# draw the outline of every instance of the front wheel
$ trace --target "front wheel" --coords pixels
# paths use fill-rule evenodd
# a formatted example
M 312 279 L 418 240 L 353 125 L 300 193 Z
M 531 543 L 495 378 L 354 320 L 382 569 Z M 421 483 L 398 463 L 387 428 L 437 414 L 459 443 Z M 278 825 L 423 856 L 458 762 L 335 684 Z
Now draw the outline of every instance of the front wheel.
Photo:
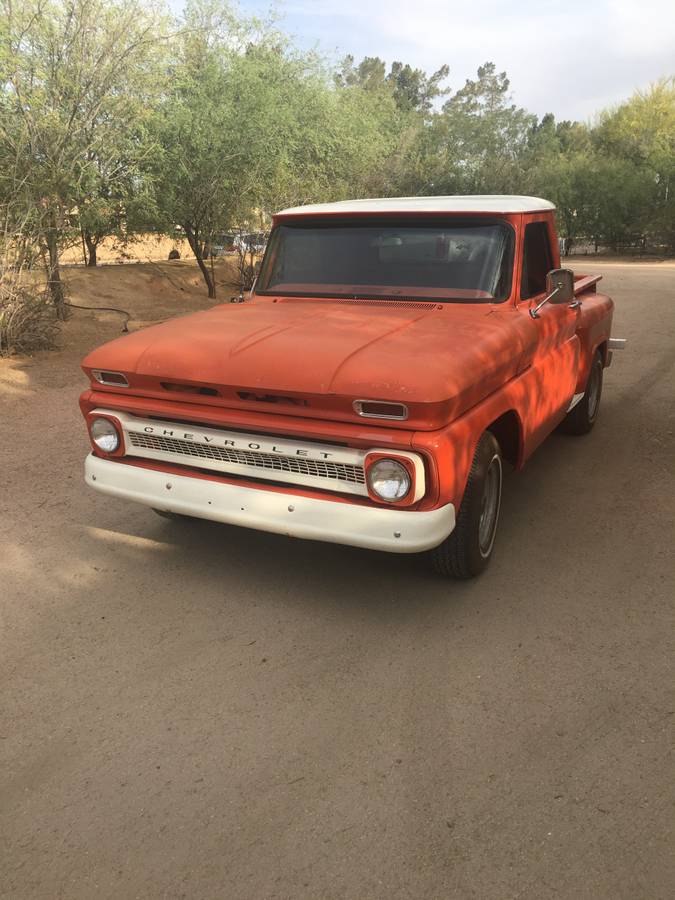
M 492 433 L 484 432 L 477 446 L 454 530 L 438 547 L 430 551 L 432 565 L 439 574 L 456 578 L 469 578 L 480 574 L 487 566 L 492 555 L 500 511 L 503 475 L 502 457 L 498 442 Z

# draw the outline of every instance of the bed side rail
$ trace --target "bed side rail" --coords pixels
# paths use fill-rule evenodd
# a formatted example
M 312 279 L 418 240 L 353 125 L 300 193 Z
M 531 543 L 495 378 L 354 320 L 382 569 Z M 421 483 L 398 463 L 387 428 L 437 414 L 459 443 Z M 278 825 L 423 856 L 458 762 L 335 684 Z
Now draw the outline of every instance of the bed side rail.
M 597 284 L 602 278 L 602 275 L 575 275 L 574 290 L 574 295 L 576 296 L 589 290 L 593 290 L 595 292 Z

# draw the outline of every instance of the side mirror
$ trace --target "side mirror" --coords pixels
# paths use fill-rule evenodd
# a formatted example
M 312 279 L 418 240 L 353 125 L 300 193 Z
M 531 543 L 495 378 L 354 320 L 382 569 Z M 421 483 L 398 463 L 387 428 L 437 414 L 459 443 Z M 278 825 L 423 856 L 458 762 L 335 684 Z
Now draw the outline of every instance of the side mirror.
M 561 268 L 552 270 L 547 274 L 546 283 L 546 296 L 540 301 L 538 305 L 529 311 L 532 318 L 538 318 L 540 309 L 548 302 L 555 304 L 560 304 L 571 303 L 574 299 L 574 275 L 572 270 Z
M 574 275 L 571 269 L 561 268 L 552 270 L 547 274 L 546 283 L 546 291 L 549 296 L 550 302 L 554 304 L 560 304 L 573 302 L 574 296 Z

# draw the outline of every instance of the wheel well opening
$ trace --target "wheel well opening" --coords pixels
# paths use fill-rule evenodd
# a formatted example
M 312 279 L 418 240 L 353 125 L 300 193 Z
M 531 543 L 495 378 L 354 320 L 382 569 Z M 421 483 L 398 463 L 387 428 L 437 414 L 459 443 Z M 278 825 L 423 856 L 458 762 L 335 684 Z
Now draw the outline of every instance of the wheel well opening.
M 603 367 L 606 367 L 607 363 L 608 344 L 606 341 L 597 346 L 596 353 L 600 354 L 602 361 Z
M 521 432 L 519 420 L 515 412 L 512 410 L 505 413 L 488 426 L 487 430 L 491 432 L 498 442 L 503 456 L 513 467 L 517 466 L 520 458 L 521 444 Z

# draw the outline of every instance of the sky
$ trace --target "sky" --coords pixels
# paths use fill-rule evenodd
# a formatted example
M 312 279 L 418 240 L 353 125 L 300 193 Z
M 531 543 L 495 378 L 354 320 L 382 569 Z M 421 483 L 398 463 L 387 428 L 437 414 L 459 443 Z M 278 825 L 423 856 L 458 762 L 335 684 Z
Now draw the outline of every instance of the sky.
M 615 104 L 662 76 L 675 74 L 675 3 L 671 0 L 533 0 L 473 0 L 303 0 L 284 0 L 275 4 L 283 31 L 292 34 L 303 48 L 317 47 L 335 61 L 350 53 L 358 60 L 367 55 L 409 63 L 430 73 L 446 63 L 450 66 L 449 87 L 459 89 L 483 62 L 492 61 L 509 75 L 514 102 L 539 115 L 552 111 L 558 119 L 590 120 L 598 110 Z M 239 7 L 243 13 L 263 13 L 271 8 L 267 0 L 240 0 Z

